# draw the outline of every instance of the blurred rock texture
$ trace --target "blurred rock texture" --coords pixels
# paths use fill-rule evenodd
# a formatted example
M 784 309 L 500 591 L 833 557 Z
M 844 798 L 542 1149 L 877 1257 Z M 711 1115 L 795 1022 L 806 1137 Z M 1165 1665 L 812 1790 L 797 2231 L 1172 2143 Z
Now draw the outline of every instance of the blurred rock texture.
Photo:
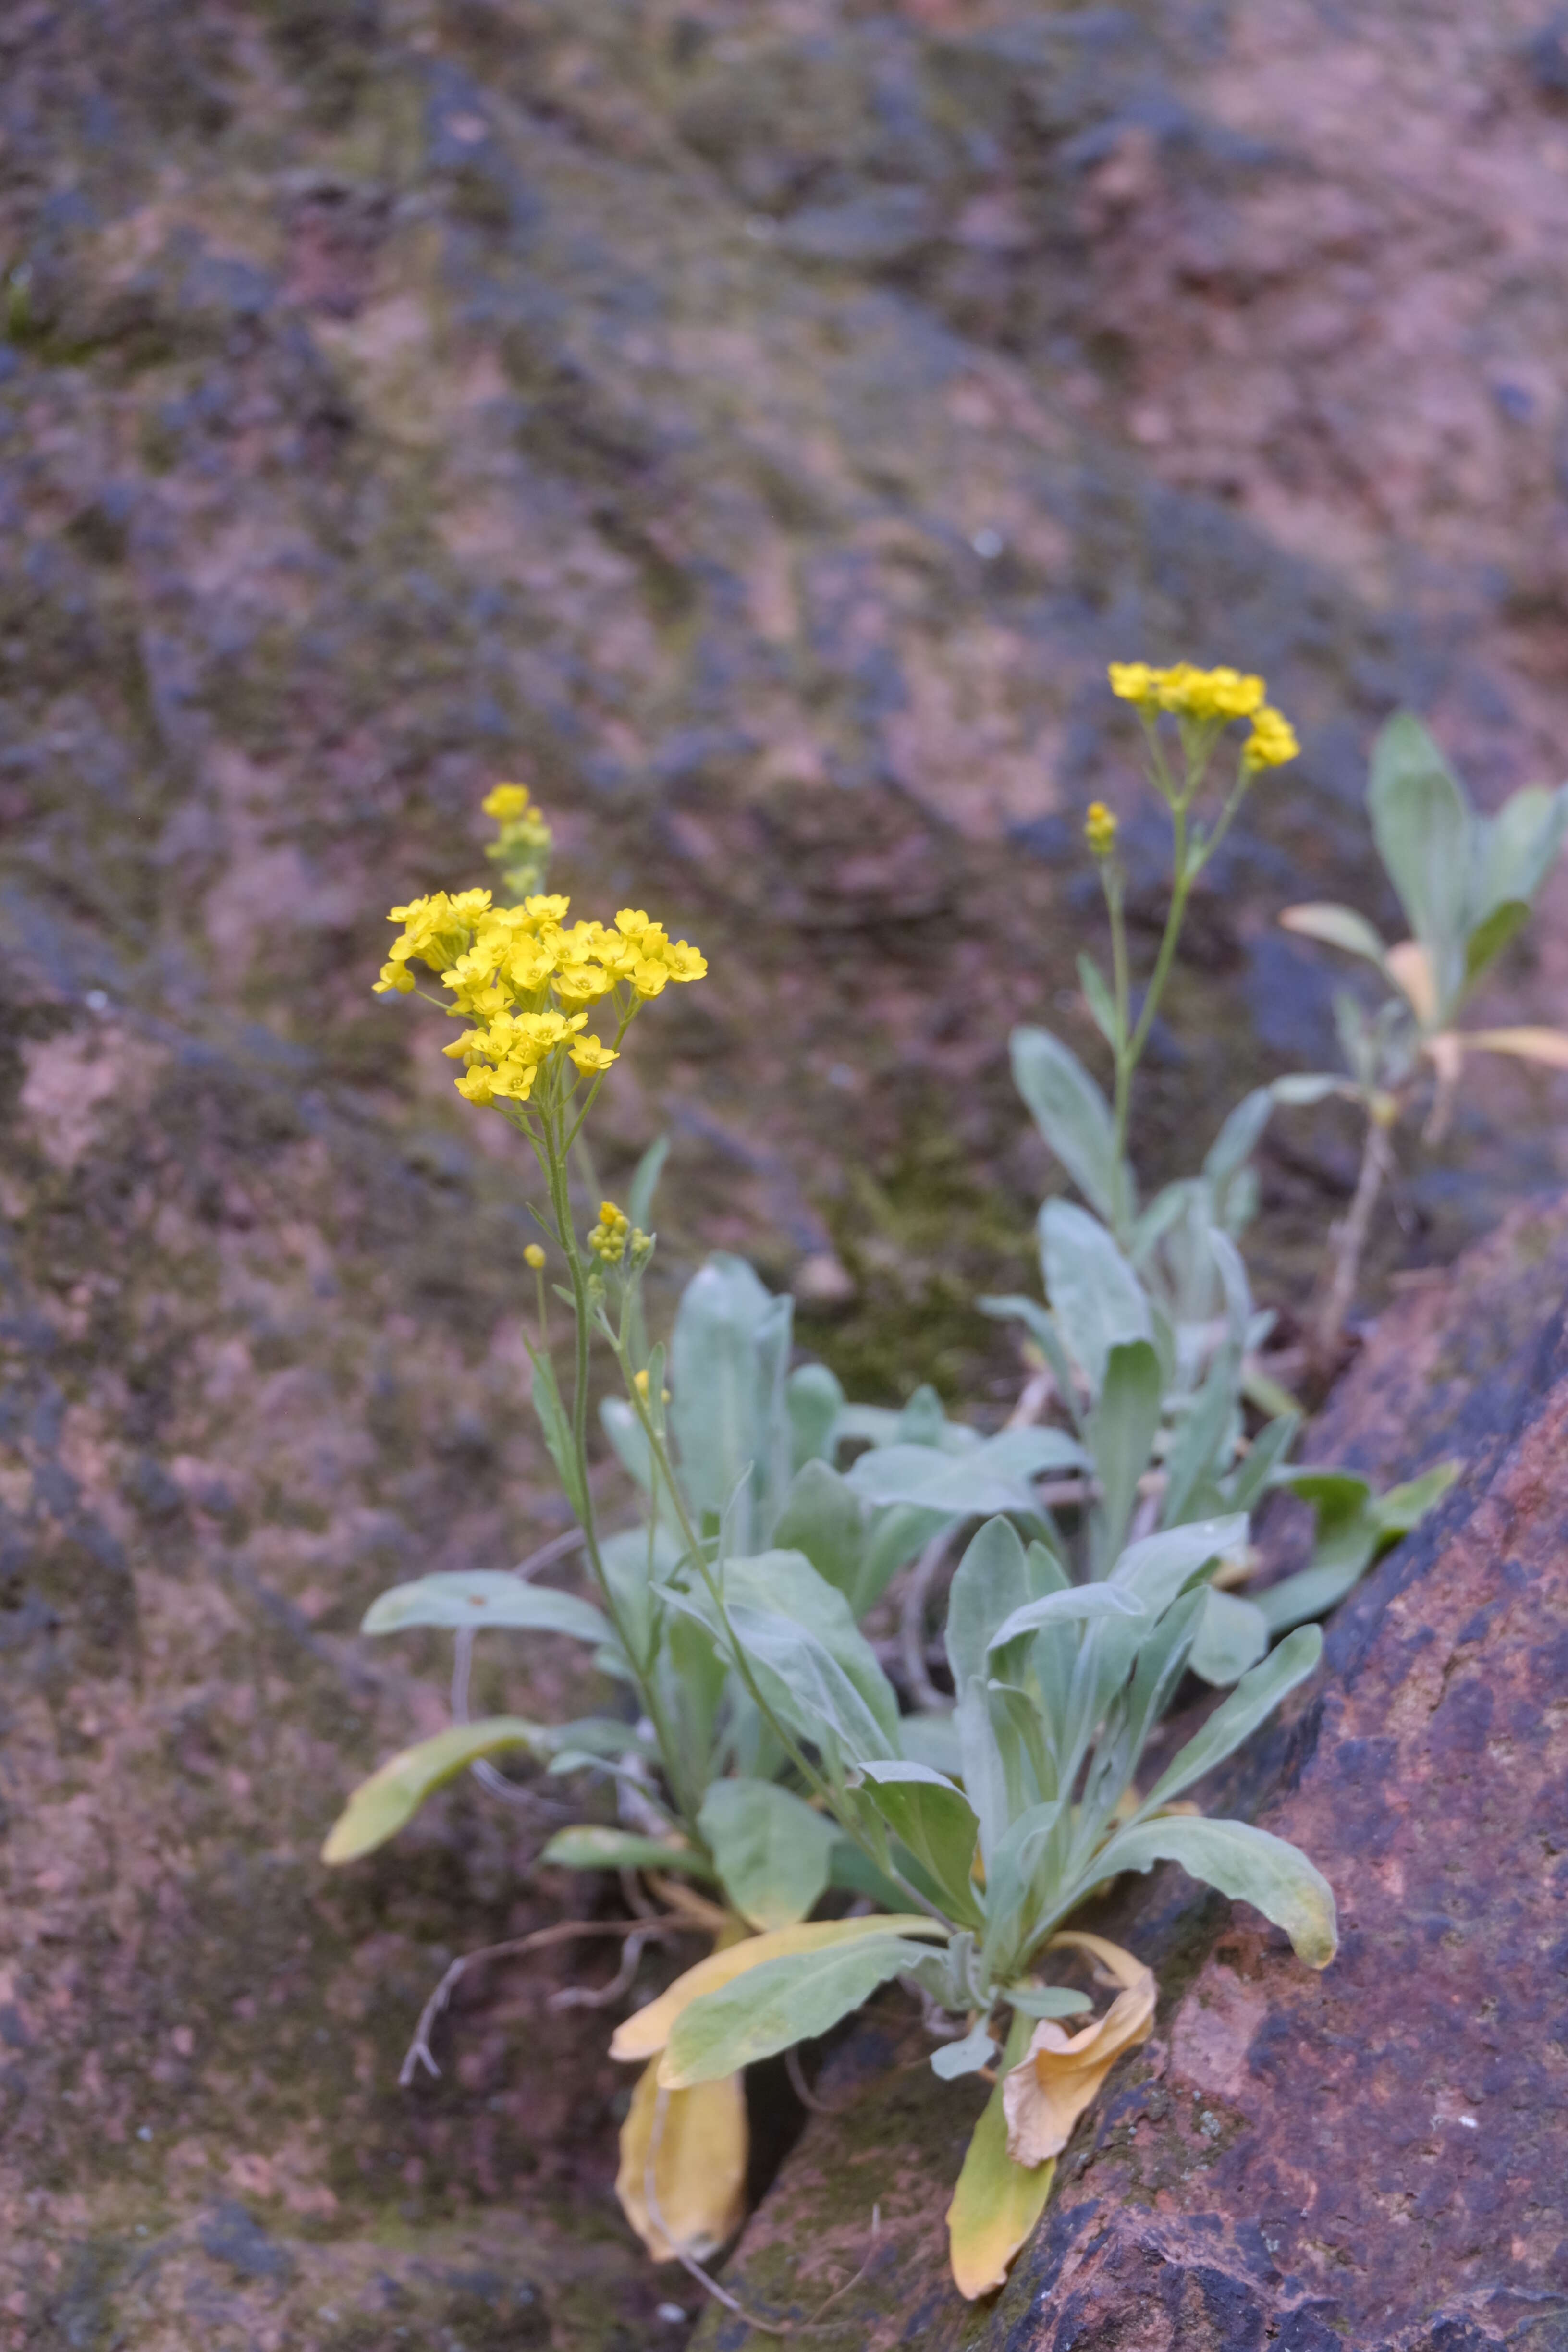
M 1567 472 L 1568 34 L 1538 5 L 947 5 L 934 0 L 7 0 L 0 26 L 0 1080 L 6 1102 L 1 1321 L 0 2346 L 53 2347 L 678 2343 L 610 2200 L 616 2082 L 593 2016 L 547 2016 L 548 1971 L 476 1981 L 435 2087 L 399 2093 L 397 2055 L 445 1958 L 592 1896 L 521 1875 L 547 1825 L 461 1791 L 377 1863 L 329 1882 L 312 1857 L 342 1791 L 375 1758 L 440 1718 L 439 1652 L 357 1642 L 364 1602 L 400 1572 L 510 1560 L 561 1526 L 523 1399 L 519 1170 L 503 1131 L 455 1102 L 434 1016 L 367 998 L 390 901 L 482 873 L 476 800 L 497 775 L 527 774 L 559 817 L 563 887 L 667 908 L 711 954 L 713 981 L 651 1017 L 607 1099 L 606 1179 L 668 1119 L 678 1143 L 663 1223 L 671 1273 L 710 1244 L 742 1244 L 824 1310 L 805 1327 L 865 1393 L 1005 1391 L 1015 1369 L 969 1291 L 1019 1286 L 1044 1166 L 1005 1081 L 1006 1024 L 1031 1012 L 1094 1049 L 1071 975 L 1095 903 L 1074 844 L 1091 793 L 1122 807 L 1145 922 L 1159 852 L 1101 677 L 1110 655 L 1237 659 L 1266 669 L 1308 746 L 1215 869 L 1149 1088 L 1152 1173 L 1188 1158 L 1246 1084 L 1331 1051 L 1328 961 L 1273 929 L 1282 902 L 1331 893 L 1381 916 L 1358 809 L 1365 740 L 1401 698 L 1431 715 L 1484 800 L 1562 765 Z M 1431 1259 L 1566 1172 L 1551 1082 L 1500 1070 L 1402 1200 L 1383 1258 Z M 1281 1119 L 1267 1157 L 1268 1279 L 1289 1298 L 1354 1164 L 1330 1112 Z M 1568 950 L 1549 919 L 1512 963 L 1497 1006 L 1563 1018 Z M 570 1661 L 541 1655 L 527 1684 L 484 1661 L 483 1700 L 547 1706 Z
M 1470 1466 L 1436 1518 L 1386 1560 L 1334 1621 L 1319 1686 L 1210 1793 L 1205 1809 L 1239 1809 L 1310 1851 L 1335 1885 L 1342 1932 L 1339 1959 L 1321 1977 L 1297 1963 L 1283 1936 L 1168 1871 L 1116 1895 L 1110 1930 L 1163 1969 L 1157 2039 L 1120 2068 L 1063 2158 L 1052 2204 L 992 2311 L 963 2305 L 944 2274 L 942 2215 L 978 2097 L 935 2082 L 906 2007 L 855 2030 L 817 2085 L 843 2115 L 814 2122 L 748 2232 L 726 2284 L 764 2315 L 808 2316 L 866 2263 L 815 2339 L 827 2351 L 1128 2352 L 1552 2352 L 1568 2341 L 1568 1951 L 1563 1903 L 1568 1892 L 1568 1577 L 1561 1535 L 1568 1501 L 1567 1211 L 1521 1216 L 1462 1260 L 1452 1279 L 1391 1308 L 1330 1411 L 1326 1434 L 1384 1475 L 1416 1469 L 1458 1445 Z M 777 2340 L 715 2314 L 698 2340 L 719 2352 Z

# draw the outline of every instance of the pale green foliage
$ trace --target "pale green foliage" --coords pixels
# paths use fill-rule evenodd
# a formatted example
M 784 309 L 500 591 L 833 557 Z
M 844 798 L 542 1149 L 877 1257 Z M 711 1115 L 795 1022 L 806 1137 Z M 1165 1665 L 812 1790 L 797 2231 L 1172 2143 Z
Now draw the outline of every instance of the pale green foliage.
M 921 1951 L 890 1927 L 843 1959 L 812 1953 L 780 1957 L 686 2008 L 671 2046 L 671 2082 L 707 2080 L 831 2024 L 889 1974 L 912 1979 L 939 2006 L 982 2021 L 965 2040 L 932 2061 L 944 2076 L 988 2063 L 996 2048 L 984 2023 L 1002 2005 L 1032 2016 L 1074 2013 L 1083 1997 L 1032 1979 L 1047 1941 L 1096 1886 L 1110 1876 L 1174 1859 L 1194 1876 L 1263 1910 L 1314 1967 L 1332 1958 L 1336 1934 L 1332 1895 L 1319 1872 L 1286 1842 L 1245 1823 L 1169 1816 L 1164 1810 L 1229 1756 L 1315 1667 L 1322 1643 L 1317 1628 L 1300 1628 L 1247 1674 L 1140 1800 L 1135 1790 L 1143 1748 L 1193 1653 L 1215 1565 L 1246 1536 L 1239 1517 L 1186 1524 L 1129 1545 L 1097 1584 L 1071 1586 L 1045 1545 L 1026 1545 L 1006 1517 L 984 1524 L 968 1546 L 953 1580 L 946 1640 L 957 1701 L 958 1770 L 951 1775 L 884 1753 L 880 1732 L 860 1737 L 873 1707 L 849 1708 L 820 1670 L 834 1632 L 827 1612 L 811 1624 L 804 1608 L 773 1624 L 769 1658 L 781 1707 L 819 1750 L 836 1811 L 858 1821 L 888 1880 L 890 1903 L 905 1889 L 925 1902 L 950 1932 L 944 1948 Z M 756 1621 L 735 1607 L 726 1641 L 753 1644 Z
M 1430 732 L 1411 713 L 1399 713 L 1385 725 L 1373 750 L 1366 802 L 1378 855 L 1410 927 L 1410 940 L 1392 948 L 1363 916 L 1340 905 L 1314 902 L 1289 908 L 1283 919 L 1289 929 L 1355 956 L 1378 969 L 1389 992 L 1371 1014 L 1354 996 L 1343 995 L 1335 1006 L 1341 1040 L 1355 1090 L 1371 1106 L 1385 1096 L 1395 1105 L 1416 1074 L 1421 1053 L 1447 1034 L 1477 986 L 1523 928 L 1561 852 L 1568 827 L 1568 787 L 1527 786 L 1512 794 L 1493 817 L 1480 815 Z M 1562 1065 L 1568 1042 L 1551 1031 L 1458 1032 L 1461 1043 Z

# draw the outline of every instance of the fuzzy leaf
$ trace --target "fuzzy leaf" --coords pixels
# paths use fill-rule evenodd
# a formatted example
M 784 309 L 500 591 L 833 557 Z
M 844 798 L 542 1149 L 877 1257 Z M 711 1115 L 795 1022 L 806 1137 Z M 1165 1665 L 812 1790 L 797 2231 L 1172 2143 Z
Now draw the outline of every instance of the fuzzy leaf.
M 1029 1514 L 1035 1507 L 1027 1482 L 1043 1472 L 1078 1469 L 1084 1462 L 1083 1451 L 1063 1432 L 1044 1427 L 1004 1431 L 956 1456 L 922 1445 L 895 1444 L 862 1454 L 847 1474 L 847 1483 L 859 1496 L 878 1506 L 908 1505 L 955 1517 L 1010 1511 Z
M 1051 1622 L 1082 1622 L 1104 1617 L 1141 1618 L 1149 1613 L 1136 1594 L 1106 1581 L 1053 1591 L 1027 1602 L 1009 1613 L 991 1637 L 989 1647 L 993 1650 Z
M 1112 1585 L 1134 1594 L 1152 1616 L 1158 1616 L 1174 1600 L 1186 1583 L 1211 1561 L 1237 1553 L 1247 1541 L 1247 1523 L 1244 1513 L 1192 1522 L 1141 1539 L 1124 1549 L 1109 1580 Z
M 1273 1653 L 1243 1675 L 1235 1690 L 1178 1753 L 1139 1806 L 1142 1816 L 1173 1801 L 1230 1755 L 1271 1715 L 1284 1697 L 1314 1671 L 1322 1652 L 1321 1630 L 1312 1626 L 1291 1633 Z
M 945 1930 L 935 1922 L 920 1915 L 891 1915 L 805 1923 L 743 1939 L 711 1954 L 687 1971 L 653 2001 L 621 2022 L 611 2041 L 609 2055 L 626 2063 L 651 2057 L 666 2047 L 676 2021 L 688 2005 L 758 1966 L 784 1955 L 812 1952 L 868 1936 L 945 1937 Z
M 1364 958 L 1382 968 L 1385 953 L 1384 943 L 1370 922 L 1349 908 L 1327 902 L 1310 902 L 1288 908 L 1279 918 L 1281 927 L 1296 933 Z
M 523 1580 L 505 1570 L 442 1571 L 388 1589 L 372 1604 L 362 1623 L 362 1632 L 374 1635 L 425 1626 L 472 1632 L 488 1627 L 556 1633 L 595 1643 L 613 1642 L 611 1622 L 596 1607 L 573 1595 Z
M 715 1874 L 704 1855 L 686 1842 L 670 1842 L 615 1828 L 587 1824 L 570 1826 L 553 1834 L 539 1857 L 542 1864 L 579 1870 L 667 1870 L 711 1880 Z
M 956 2080 L 979 2072 L 989 2065 L 997 2053 L 998 2046 L 983 2021 L 961 2039 L 942 2043 L 931 2054 L 930 2061 L 931 2070 L 942 2081 Z
M 1106 1043 L 1115 1050 L 1118 1043 L 1118 1017 L 1111 992 L 1098 966 L 1089 955 L 1080 952 L 1077 960 L 1077 970 L 1089 1013 Z
M 869 1796 L 888 1827 L 925 1868 L 953 1916 L 971 1926 L 978 1926 L 981 1915 L 971 1874 L 978 1842 L 978 1822 L 967 1797 L 942 1774 L 906 1759 L 896 1761 L 869 1761 L 861 1768 Z
M 1110 1223 L 1118 1217 L 1123 1181 L 1116 1151 L 1112 1115 L 1102 1093 L 1078 1058 L 1047 1030 L 1024 1025 L 1013 1031 L 1009 1045 L 1015 1081 L 1045 1140 L 1096 1211 Z
M 1337 1922 L 1332 1891 L 1324 1878 L 1299 1850 L 1270 1833 L 1247 1823 L 1175 1816 L 1144 1822 L 1118 1833 L 1097 1854 L 1091 1866 L 1097 1879 L 1129 1871 L 1146 1871 L 1160 1860 L 1175 1861 L 1192 1875 L 1234 1899 L 1247 1900 L 1288 1934 L 1299 1957 L 1314 1968 L 1327 1967 L 1337 1949 Z
M 570 1422 L 564 1411 L 552 1365 L 548 1355 L 531 1349 L 531 1398 L 550 1456 L 578 1520 L 585 1518 L 586 1498 L 583 1491 Z
M 710 1785 L 698 1817 L 698 1826 L 709 1847 L 727 1895 L 750 1924 L 763 1931 L 794 1925 L 808 1916 L 828 1884 L 831 1856 L 839 1833 L 835 1823 L 777 1783 L 728 1777 Z
M 855 1614 L 862 1613 L 858 1587 L 866 1539 L 866 1512 L 861 1496 L 824 1458 L 807 1459 L 795 1474 L 774 1534 L 777 1549 L 800 1551 L 826 1582 L 843 1593 Z
M 1101 1489 L 1097 1527 L 1100 1562 L 1107 1563 L 1120 1553 L 1137 1498 L 1138 1483 L 1149 1467 L 1160 1425 L 1163 1397 L 1161 1369 L 1153 1346 L 1146 1339 L 1115 1345 L 1110 1349 L 1100 1394 L 1088 1426 L 1088 1450 L 1094 1464 Z
M 826 2031 L 865 2000 L 872 1990 L 923 1958 L 921 1947 L 886 1930 L 887 1922 L 877 1922 L 885 1932 L 834 1946 L 775 1956 L 687 2004 L 675 2020 L 660 2069 L 660 2082 L 668 2088 L 682 2088 L 726 2075 Z
M 1188 1660 L 1192 1671 L 1213 1685 L 1224 1687 L 1235 1683 L 1263 1656 L 1268 1643 L 1268 1624 L 1258 1605 L 1232 1592 L 1210 1589 Z
M 796 1472 L 811 1460 L 830 1461 L 837 1443 L 839 1421 L 845 1402 L 843 1388 L 827 1366 L 818 1363 L 806 1363 L 791 1371 L 785 1382 L 785 1402 L 792 1431 L 792 1464 Z
M 405 1827 L 430 1795 L 466 1770 L 474 1762 L 509 1749 L 521 1748 L 537 1756 L 548 1754 L 554 1735 L 525 1720 L 512 1717 L 493 1717 L 465 1725 L 455 1725 L 393 1756 L 354 1790 L 322 1847 L 322 1860 L 329 1864 L 342 1864 L 371 1853 Z
M 670 1341 L 671 1425 L 688 1496 L 699 1512 L 722 1513 L 743 1478 L 742 1549 L 752 1541 L 753 1513 L 769 1501 L 776 1511 L 788 1484 L 791 1433 L 784 1392 L 792 1325 L 792 1301 L 770 1296 L 745 1259 L 714 1252 L 682 1293 Z
M 1053 1200 L 1043 1205 L 1038 1221 L 1044 1276 L 1053 1316 L 1069 1351 L 1097 1396 L 1103 1381 L 1109 1350 L 1120 1344 L 1154 1337 L 1149 1300 L 1134 1271 L 1103 1224 L 1095 1217 L 1068 1202 Z
M 1385 725 L 1374 746 L 1367 799 L 1377 848 L 1415 936 L 1431 959 L 1438 1008 L 1448 1002 L 1461 976 L 1465 903 L 1471 878 L 1471 815 L 1464 793 L 1431 735 L 1411 713 L 1399 713 Z

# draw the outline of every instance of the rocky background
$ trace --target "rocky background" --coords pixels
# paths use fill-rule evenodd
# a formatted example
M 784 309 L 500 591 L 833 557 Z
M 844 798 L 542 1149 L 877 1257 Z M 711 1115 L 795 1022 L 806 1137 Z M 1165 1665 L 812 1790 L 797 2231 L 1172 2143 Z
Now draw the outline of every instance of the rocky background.
M 505 1129 L 456 1101 L 435 1018 L 367 996 L 393 899 L 481 875 L 479 794 L 498 775 L 526 775 L 558 821 L 558 880 L 596 908 L 648 903 L 707 948 L 713 978 L 651 1013 L 605 1101 L 605 1178 L 667 1126 L 666 1287 L 710 1244 L 741 1245 L 802 1299 L 802 1332 L 868 1398 L 932 1379 L 978 1410 L 1012 1393 L 1016 1367 L 971 1294 L 1021 1284 L 1045 1165 L 1005 1080 L 1007 1024 L 1029 1013 L 1093 1049 L 1071 973 L 1096 916 L 1077 827 L 1094 792 L 1125 814 L 1140 919 L 1153 915 L 1161 849 L 1102 672 L 1112 656 L 1227 659 L 1265 669 L 1306 744 L 1214 868 L 1145 1096 L 1145 1166 L 1184 1165 L 1247 1084 L 1331 1053 L 1329 960 L 1273 928 L 1289 898 L 1342 895 L 1383 919 L 1359 806 L 1369 734 L 1401 700 L 1427 714 L 1486 802 L 1563 765 L 1568 521 L 1568 22 L 1517 0 L 1053 7 L 953 0 L 10 0 L 0 24 L 0 1043 L 8 1143 L 0 1165 L 0 2346 L 46 2348 L 679 2345 L 695 2301 L 636 2256 L 609 2196 L 617 2083 L 594 2016 L 546 2011 L 550 1969 L 476 1986 L 440 2084 L 402 2094 L 395 2069 L 421 1998 L 450 1953 L 554 1916 L 572 1889 L 522 1878 L 542 1830 L 462 1792 L 375 1864 L 329 1881 L 313 1854 L 342 1793 L 380 1752 L 442 1719 L 441 1656 L 359 1643 L 363 1606 L 400 1573 L 510 1561 L 563 1525 L 527 1421 L 520 1333 L 521 1173 Z M 1563 1181 L 1563 1083 L 1497 1068 L 1468 1097 L 1449 1147 L 1408 1171 L 1377 1274 L 1441 1263 L 1509 1203 Z M 1281 1118 L 1267 1151 L 1259 1285 L 1289 1312 L 1354 1169 L 1332 1113 Z M 1568 1016 L 1561 891 L 1495 992 L 1500 1014 Z M 502 1679 L 487 1695 L 546 1705 L 565 1658 Z

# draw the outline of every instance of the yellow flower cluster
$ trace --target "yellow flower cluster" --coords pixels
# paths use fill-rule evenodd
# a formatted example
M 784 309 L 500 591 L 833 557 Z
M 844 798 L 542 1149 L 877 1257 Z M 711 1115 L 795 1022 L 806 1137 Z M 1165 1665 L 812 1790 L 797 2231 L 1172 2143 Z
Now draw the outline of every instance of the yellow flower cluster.
M 526 785 L 515 782 L 500 782 L 493 787 L 481 803 L 482 812 L 501 824 L 513 822 L 522 817 L 529 811 L 531 797 Z
M 1256 713 L 1247 741 L 1243 749 L 1243 761 L 1251 768 L 1273 767 L 1287 763 L 1298 757 L 1300 747 L 1293 728 L 1279 710 L 1266 706 Z
M 670 982 L 686 983 L 703 977 L 708 968 L 701 953 L 683 940 L 674 940 L 641 909 L 622 908 L 610 928 L 593 920 L 565 924 L 570 900 L 559 895 L 535 895 L 510 908 L 494 908 L 489 890 L 434 894 L 392 909 L 390 919 L 404 925 L 375 984 L 376 992 L 407 992 L 416 984 L 410 965 L 420 961 L 437 973 L 455 999 L 448 1010 L 476 1024 L 444 1051 L 466 1066 L 457 1089 L 473 1103 L 529 1100 L 540 1068 L 559 1052 L 567 1055 L 579 1073 L 597 1075 L 617 1058 L 616 1051 L 585 1031 L 588 1007 L 611 998 L 621 1026 Z
M 1114 849 L 1118 829 L 1118 819 L 1103 803 L 1097 801 L 1090 804 L 1086 814 L 1085 836 L 1089 850 L 1095 857 L 1102 859 L 1110 856 Z
M 617 1264 L 623 1257 L 633 1231 L 626 1214 L 608 1199 L 601 1202 L 599 1222 L 587 1235 L 589 1251 L 605 1265 Z
M 1265 705 L 1266 687 L 1262 677 L 1226 667 L 1205 670 L 1184 663 L 1160 669 L 1142 663 L 1110 664 L 1109 673 L 1113 694 L 1150 710 L 1166 710 L 1181 717 L 1223 723 L 1256 713 Z
M 1224 726 L 1237 719 L 1251 719 L 1253 727 L 1243 752 L 1244 763 L 1253 769 L 1282 765 L 1299 755 L 1299 744 L 1288 719 L 1266 702 L 1267 686 L 1263 677 L 1226 667 L 1204 670 L 1184 663 L 1163 668 L 1139 662 L 1110 664 L 1109 676 L 1113 693 L 1150 715 L 1163 711 L 1197 723 Z

